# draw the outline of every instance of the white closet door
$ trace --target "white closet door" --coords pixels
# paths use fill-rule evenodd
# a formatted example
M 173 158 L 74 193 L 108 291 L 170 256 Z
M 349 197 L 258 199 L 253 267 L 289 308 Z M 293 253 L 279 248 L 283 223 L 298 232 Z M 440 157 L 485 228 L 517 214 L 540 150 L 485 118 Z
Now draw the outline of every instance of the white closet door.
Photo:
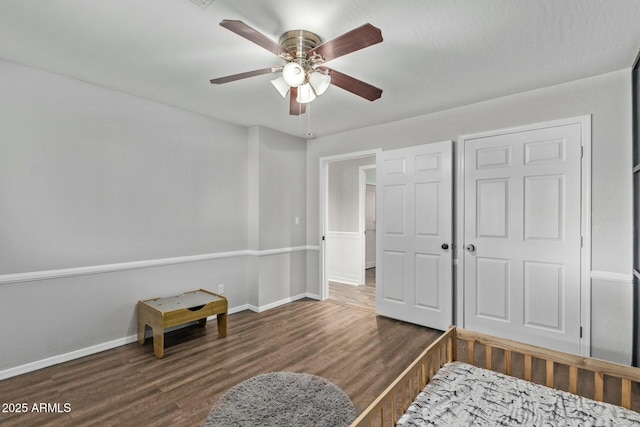
M 465 328 L 574 353 L 580 353 L 580 325 L 581 199 L 581 125 L 575 123 L 464 140 L 464 251 L 464 310 Z
M 436 143 L 383 152 L 377 156 L 377 229 L 376 307 L 378 314 L 442 330 L 448 328 L 452 322 L 452 141 Z

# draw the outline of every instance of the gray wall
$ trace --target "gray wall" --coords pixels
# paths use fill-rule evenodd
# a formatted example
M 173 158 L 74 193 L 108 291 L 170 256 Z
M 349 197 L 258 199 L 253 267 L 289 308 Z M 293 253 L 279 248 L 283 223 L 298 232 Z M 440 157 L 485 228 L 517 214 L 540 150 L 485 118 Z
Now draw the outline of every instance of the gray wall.
M 243 249 L 247 246 L 247 129 L 48 73 L 2 61 L 0 65 L 1 117 L 0 140 L 0 274 L 47 270 Z
M 360 166 L 371 165 L 375 165 L 375 155 L 362 158 L 333 162 L 328 165 L 328 231 L 351 232 L 358 232 L 360 216 L 359 207 L 359 170 Z
M 297 250 L 306 245 L 306 145 L 301 139 L 263 127 L 254 127 L 249 130 L 250 159 L 249 157 L 251 204 L 249 227 L 250 233 L 250 248 L 268 253 L 274 249 L 281 253 L 265 255 L 251 261 L 251 268 L 255 275 L 249 297 L 251 304 L 260 307 L 301 295 L 306 293 L 306 250 Z M 288 248 L 295 250 L 281 252 Z
M 0 339 L 0 377 L 120 345 L 135 339 L 136 301 L 202 288 L 215 291 L 222 282 L 232 310 L 258 309 L 306 295 L 306 147 L 303 139 L 260 128 L 248 129 L 0 59 Z M 294 225 L 294 216 L 300 217 L 300 225 Z
M 592 269 L 603 279 L 593 280 L 592 317 L 592 355 L 626 363 L 630 362 L 631 336 L 632 197 L 631 192 L 631 121 L 630 70 L 624 70 L 608 74 L 496 99 L 467 106 L 311 140 L 307 142 L 308 244 L 318 245 L 319 227 L 318 221 L 319 157 L 380 148 L 386 150 L 446 140 L 457 140 L 459 135 L 583 115 L 592 114 Z M 318 292 L 319 284 L 317 277 L 308 277 L 308 292 Z M 319 271 L 318 258 L 309 257 L 308 271 Z M 616 331 L 608 320 L 614 317 L 622 328 Z

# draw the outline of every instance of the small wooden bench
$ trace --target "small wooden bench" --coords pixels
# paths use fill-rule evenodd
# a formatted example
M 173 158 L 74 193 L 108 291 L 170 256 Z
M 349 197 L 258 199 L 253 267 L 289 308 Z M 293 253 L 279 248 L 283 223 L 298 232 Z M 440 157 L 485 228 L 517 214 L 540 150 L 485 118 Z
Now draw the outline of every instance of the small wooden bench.
M 152 330 L 153 334 L 154 353 L 158 358 L 162 358 L 164 354 L 164 333 L 167 328 L 195 321 L 199 322 L 201 326 L 205 326 L 208 316 L 217 315 L 218 334 L 223 337 L 227 335 L 227 319 L 228 303 L 226 297 L 201 289 L 170 297 L 151 299 L 138 302 L 137 308 L 138 326 L 137 334 L 139 344 L 144 345 L 147 324 Z

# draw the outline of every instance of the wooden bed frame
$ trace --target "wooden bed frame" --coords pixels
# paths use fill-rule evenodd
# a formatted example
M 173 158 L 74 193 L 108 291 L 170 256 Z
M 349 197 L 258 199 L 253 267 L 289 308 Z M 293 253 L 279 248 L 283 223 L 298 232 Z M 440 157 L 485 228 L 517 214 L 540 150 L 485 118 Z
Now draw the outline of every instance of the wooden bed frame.
M 626 366 L 548 349 L 466 330 L 453 326 L 426 349 L 350 426 L 394 426 L 410 405 L 436 372 L 446 363 L 454 361 L 463 362 L 555 388 L 595 400 L 607 402 L 638 411 L 640 406 L 637 390 L 632 394 L 632 384 L 640 386 L 640 368 Z

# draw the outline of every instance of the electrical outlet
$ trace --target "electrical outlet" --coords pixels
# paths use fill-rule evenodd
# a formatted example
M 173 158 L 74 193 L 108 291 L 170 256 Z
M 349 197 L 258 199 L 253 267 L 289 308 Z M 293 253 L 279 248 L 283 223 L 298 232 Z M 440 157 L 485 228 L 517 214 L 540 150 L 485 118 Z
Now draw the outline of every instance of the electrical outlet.
M 220 294 L 224 294 L 224 284 L 219 284 L 218 287 L 218 293 Z

